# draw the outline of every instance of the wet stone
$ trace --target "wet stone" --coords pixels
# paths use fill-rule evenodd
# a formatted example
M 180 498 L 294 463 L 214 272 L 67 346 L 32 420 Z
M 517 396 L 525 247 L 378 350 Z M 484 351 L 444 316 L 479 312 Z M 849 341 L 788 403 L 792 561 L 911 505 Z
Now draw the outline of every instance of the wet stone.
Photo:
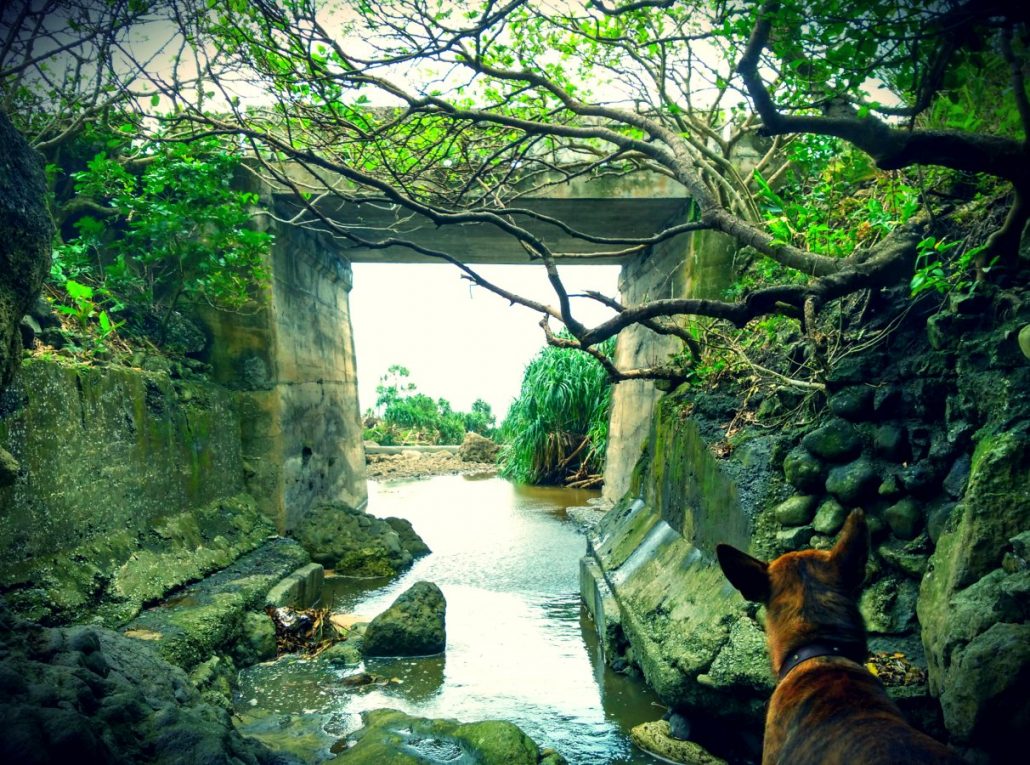
M 799 495 L 789 498 L 775 507 L 774 512 L 776 519 L 780 524 L 788 526 L 800 526 L 809 523 L 812 519 L 817 497 L 810 495 Z
M 846 507 L 855 507 L 865 498 L 871 494 L 879 483 L 879 475 L 870 461 L 865 458 L 861 458 L 848 464 L 830 470 L 826 483 L 826 490 L 835 497 Z
M 902 461 L 909 456 L 909 448 L 905 431 L 896 425 L 890 424 L 885 424 L 878 427 L 874 435 L 874 449 L 877 455 L 892 461 Z
M 885 562 L 894 569 L 916 579 L 920 579 L 927 569 L 928 555 L 908 551 L 892 544 L 885 544 L 879 548 L 878 552 Z
M 442 652 L 446 646 L 445 618 L 446 601 L 438 586 L 430 582 L 416 582 L 413 586 L 399 596 L 388 609 L 374 618 L 369 624 L 365 632 L 363 649 L 368 656 L 423 656 Z
M 785 476 L 788 482 L 800 491 L 816 491 L 821 490 L 825 479 L 825 469 L 821 461 L 804 448 L 796 448 L 786 455 L 783 466 Z
M 842 526 L 847 516 L 847 511 L 836 499 L 830 498 L 819 505 L 812 523 L 814 530 L 819 533 L 829 535 L 836 534 Z
M 935 493 L 940 485 L 939 474 L 929 462 L 923 461 L 903 469 L 898 473 L 899 480 L 905 490 L 916 497 L 929 497 Z
M 861 439 L 859 433 L 852 424 L 840 419 L 835 419 L 825 425 L 810 432 L 803 438 L 802 443 L 807 450 L 817 456 L 833 462 L 845 462 L 857 456 L 861 450 Z
M 786 529 L 776 532 L 775 537 L 776 543 L 779 548 L 786 551 L 792 551 L 801 549 L 809 544 L 815 532 L 812 526 L 799 526 Z
M 922 529 L 923 521 L 921 508 L 918 502 L 911 498 L 905 498 L 886 509 L 884 516 L 894 535 L 901 539 L 910 540 L 915 538 Z
M 882 497 L 886 499 L 894 499 L 900 496 L 903 492 L 896 475 L 892 474 L 888 474 L 883 480 L 878 488 L 877 493 Z
M 845 388 L 832 395 L 829 400 L 829 406 L 832 412 L 842 418 L 854 422 L 870 419 L 873 413 L 874 389 L 864 385 L 858 385 Z

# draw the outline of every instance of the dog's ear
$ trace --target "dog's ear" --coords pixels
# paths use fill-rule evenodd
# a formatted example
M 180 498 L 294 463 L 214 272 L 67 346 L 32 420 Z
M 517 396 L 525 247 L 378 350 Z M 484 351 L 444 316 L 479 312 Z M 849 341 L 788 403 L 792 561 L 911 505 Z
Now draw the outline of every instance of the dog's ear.
M 770 580 L 768 574 L 768 563 L 753 557 L 727 544 L 718 544 L 716 548 L 717 557 L 722 570 L 732 585 L 739 590 L 746 600 L 761 603 L 767 603 L 770 593 Z
M 860 509 L 853 510 L 846 520 L 840 535 L 830 554 L 837 567 L 842 585 L 849 590 L 856 591 L 860 589 L 865 577 L 865 571 L 869 550 L 869 531 L 864 512 Z

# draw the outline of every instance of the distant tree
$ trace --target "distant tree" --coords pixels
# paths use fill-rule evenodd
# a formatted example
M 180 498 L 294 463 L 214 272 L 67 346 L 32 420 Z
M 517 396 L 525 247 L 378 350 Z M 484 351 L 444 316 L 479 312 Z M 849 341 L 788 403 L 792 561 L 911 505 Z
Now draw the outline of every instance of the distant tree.
M 380 379 L 375 409 L 365 413 L 366 428 L 364 438 L 383 445 L 456 444 L 461 442 L 467 430 L 466 422 L 482 417 L 473 404 L 473 413 L 463 413 L 455 411 L 449 401 L 443 398 L 434 399 L 418 390 L 414 382 L 410 381 L 410 371 L 402 365 L 391 365 Z M 489 405 L 485 411 L 489 415 Z
M 496 419 L 489 404 L 480 398 L 473 402 L 470 412 L 464 415 L 465 431 L 474 432 L 486 437 L 491 438 L 495 436 L 497 430 L 495 426 Z

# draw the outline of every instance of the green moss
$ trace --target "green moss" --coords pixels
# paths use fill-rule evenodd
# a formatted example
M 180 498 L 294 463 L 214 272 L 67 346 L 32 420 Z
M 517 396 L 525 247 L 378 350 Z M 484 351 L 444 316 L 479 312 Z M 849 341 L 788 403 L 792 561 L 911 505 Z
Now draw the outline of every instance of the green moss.
M 454 720 L 411 717 L 397 710 L 379 709 L 362 714 L 364 727 L 351 736 L 355 744 L 342 752 L 336 759 L 353 765 L 377 765 L 388 762 L 400 765 L 421 765 L 428 761 L 439 761 L 443 753 L 451 749 L 455 760 L 465 753 L 479 765 L 538 765 L 541 759 L 541 752 L 537 745 L 516 726 L 508 721 L 492 720 L 461 724 Z M 551 751 L 549 761 L 553 765 L 563 765 L 565 760 Z M 419 756 L 423 748 L 427 752 L 425 757 Z

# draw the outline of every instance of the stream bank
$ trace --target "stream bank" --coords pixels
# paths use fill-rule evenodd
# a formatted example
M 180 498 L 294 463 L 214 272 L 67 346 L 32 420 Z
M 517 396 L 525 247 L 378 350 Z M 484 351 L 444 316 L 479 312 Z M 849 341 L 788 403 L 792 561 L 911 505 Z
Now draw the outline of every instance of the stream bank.
M 582 561 L 582 589 L 612 663 L 637 668 L 664 702 L 694 720 L 706 720 L 715 708 L 722 719 L 760 742 L 764 703 L 772 689 L 759 611 L 732 591 L 715 562 L 714 544 L 727 541 L 765 560 L 795 548 L 829 548 L 849 508 L 864 507 L 873 531 L 873 548 L 861 604 L 874 652 L 902 655 L 915 671 L 887 689 L 914 723 L 959 749 L 973 762 L 1005 762 L 1018 750 L 1030 712 L 1030 562 L 1027 556 L 1030 526 L 1030 364 L 1017 339 L 1030 320 L 1030 306 L 1018 291 L 955 295 L 942 309 L 927 299 L 905 314 L 902 301 L 881 305 L 880 319 L 868 331 L 884 330 L 882 342 L 839 360 L 827 379 L 826 392 L 809 401 L 808 419 L 784 417 L 800 406 L 803 395 L 786 388 L 769 397 L 747 401 L 731 386 L 705 391 L 682 387 L 661 400 L 628 493 L 590 537 L 589 555 Z

